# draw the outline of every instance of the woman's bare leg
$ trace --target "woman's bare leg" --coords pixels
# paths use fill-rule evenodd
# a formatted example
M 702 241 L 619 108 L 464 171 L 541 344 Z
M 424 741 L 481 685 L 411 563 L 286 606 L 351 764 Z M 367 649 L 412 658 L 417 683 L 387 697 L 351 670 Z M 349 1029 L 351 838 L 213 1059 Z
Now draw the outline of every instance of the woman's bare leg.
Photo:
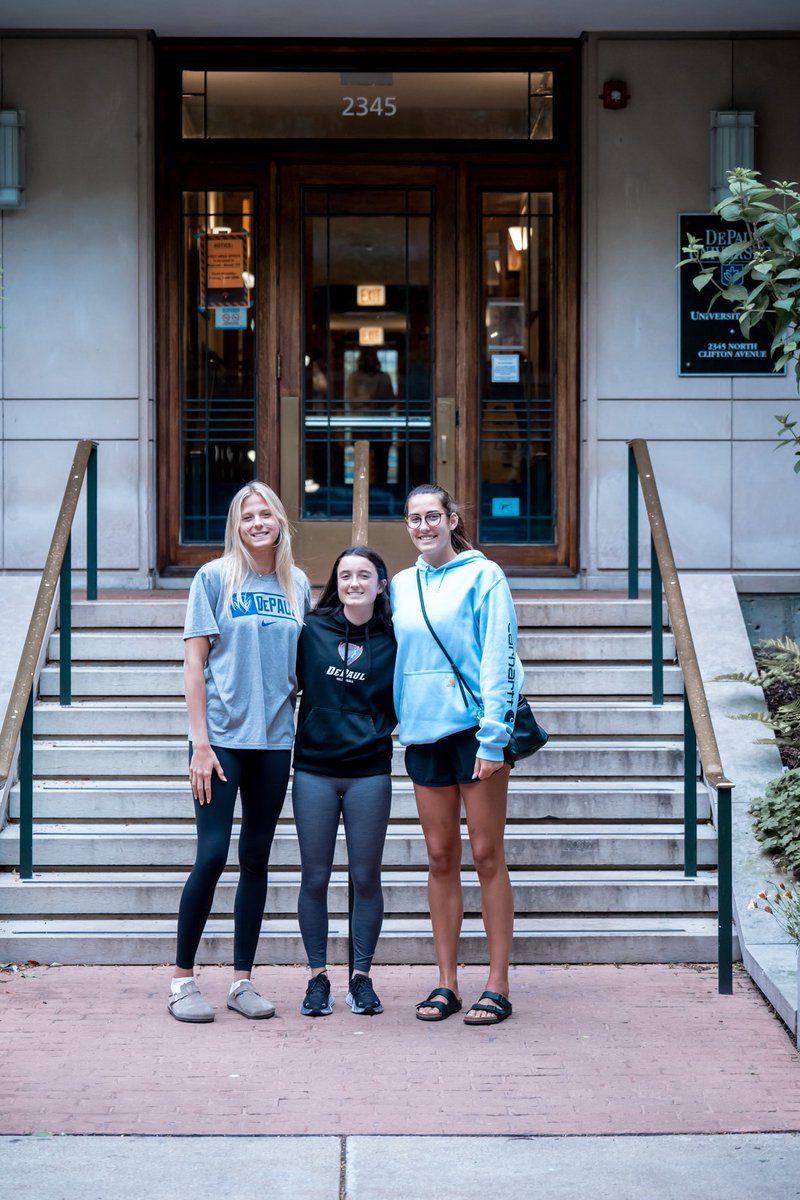
M 439 970 L 439 986 L 449 988 L 458 996 L 457 971 L 457 950 L 463 916 L 463 902 L 461 886 L 461 838 L 460 819 L 461 797 L 457 786 L 432 788 L 414 784 L 415 797 L 426 846 L 429 866 L 428 887 L 428 898 L 436 957 Z M 424 1015 L 437 1016 L 438 1009 L 423 1008 L 419 1011 Z
M 473 858 L 480 885 L 482 915 L 489 949 L 489 972 L 486 989 L 508 996 L 509 988 L 509 964 L 513 932 L 514 904 L 504 849 L 508 783 L 510 768 L 506 765 L 486 779 L 462 786 L 469 835 Z M 470 1010 L 469 1016 L 481 1019 L 492 1019 L 488 1013 Z

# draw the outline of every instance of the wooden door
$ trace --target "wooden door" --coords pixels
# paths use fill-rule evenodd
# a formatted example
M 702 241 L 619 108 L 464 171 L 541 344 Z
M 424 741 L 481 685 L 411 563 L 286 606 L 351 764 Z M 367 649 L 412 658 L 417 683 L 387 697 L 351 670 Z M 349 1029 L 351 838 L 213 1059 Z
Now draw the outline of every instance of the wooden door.
M 370 542 L 384 554 L 392 571 L 411 563 L 414 554 L 402 521 L 404 500 L 411 487 L 435 479 L 451 490 L 457 489 L 455 426 L 455 337 L 456 321 L 454 173 L 434 167 L 368 167 L 363 164 L 331 167 L 286 167 L 279 174 L 277 313 L 279 366 L 280 492 L 296 530 L 296 557 L 316 583 L 325 578 L 334 555 L 351 541 L 354 443 L 361 438 L 370 441 Z

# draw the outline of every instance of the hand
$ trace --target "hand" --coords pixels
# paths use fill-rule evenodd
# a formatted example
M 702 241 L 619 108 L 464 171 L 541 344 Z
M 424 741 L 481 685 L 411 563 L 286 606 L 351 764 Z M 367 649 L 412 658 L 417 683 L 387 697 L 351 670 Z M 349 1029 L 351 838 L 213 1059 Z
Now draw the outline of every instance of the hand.
M 498 761 L 486 760 L 476 756 L 473 772 L 473 780 L 480 781 L 489 778 L 501 768 L 504 764 L 503 760 Z
M 194 748 L 189 770 L 189 774 L 193 797 L 202 804 L 211 802 L 211 790 L 212 776 L 215 771 L 221 781 L 227 782 L 225 774 L 217 757 L 210 745 Z

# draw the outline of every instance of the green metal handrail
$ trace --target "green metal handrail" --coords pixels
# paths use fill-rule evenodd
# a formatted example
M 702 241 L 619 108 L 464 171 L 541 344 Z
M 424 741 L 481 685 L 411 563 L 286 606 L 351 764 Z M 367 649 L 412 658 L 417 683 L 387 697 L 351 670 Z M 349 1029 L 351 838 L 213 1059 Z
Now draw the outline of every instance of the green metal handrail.
M 654 706 L 663 704 L 663 641 L 662 588 L 665 595 L 678 661 L 684 679 L 684 873 L 687 878 L 697 876 L 697 759 L 698 749 L 704 778 L 715 789 L 717 796 L 718 883 L 718 989 L 721 994 L 732 994 L 732 859 L 731 792 L 734 785 L 724 774 L 677 571 L 646 441 L 634 438 L 628 444 L 628 595 L 630 599 L 638 599 L 638 494 L 640 486 L 650 527 L 651 557 L 651 627 L 652 697 Z
M 87 600 L 97 600 L 97 443 L 83 439 L 77 445 L 42 576 L 0 736 L 0 783 L 5 783 L 12 771 L 16 749 L 19 742 L 20 816 L 20 878 L 31 879 L 33 875 L 33 710 L 36 673 L 56 596 L 59 596 L 60 701 L 63 706 L 71 703 L 71 531 L 84 479 L 87 483 L 87 551 L 86 582 Z

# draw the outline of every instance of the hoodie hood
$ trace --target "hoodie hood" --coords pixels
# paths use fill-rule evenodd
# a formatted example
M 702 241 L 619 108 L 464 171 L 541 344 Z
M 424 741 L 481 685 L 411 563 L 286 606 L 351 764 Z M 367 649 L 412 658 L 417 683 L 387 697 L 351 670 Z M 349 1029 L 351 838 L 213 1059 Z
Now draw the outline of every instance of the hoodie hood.
M 362 641 L 369 636 L 374 636 L 378 629 L 383 629 L 383 624 L 379 617 L 373 616 L 369 621 L 359 625 L 349 623 L 345 615 L 343 605 L 335 609 L 324 611 L 314 611 L 313 616 L 314 621 L 318 621 L 321 629 L 346 635 L 351 642 Z
M 421 554 L 417 559 L 415 566 L 417 571 L 421 574 L 423 587 L 437 589 L 441 588 L 445 581 L 453 572 L 477 562 L 487 561 L 483 553 L 474 549 L 463 551 L 447 562 L 439 566 L 431 566 Z

